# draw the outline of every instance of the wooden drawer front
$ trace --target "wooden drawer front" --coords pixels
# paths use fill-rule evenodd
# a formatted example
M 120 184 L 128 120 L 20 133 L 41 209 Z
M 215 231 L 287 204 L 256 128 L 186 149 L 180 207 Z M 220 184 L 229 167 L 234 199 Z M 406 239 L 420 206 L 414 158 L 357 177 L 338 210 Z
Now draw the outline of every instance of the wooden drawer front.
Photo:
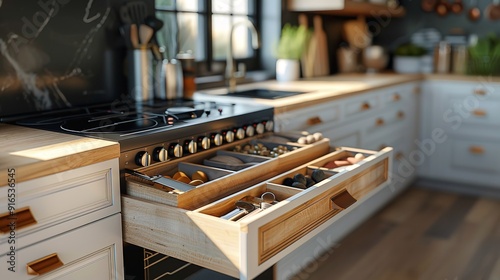
M 118 164 L 118 159 L 84 167 L 58 174 L 18 183 L 16 187 L 16 205 L 17 222 L 21 226 L 16 229 L 16 235 L 20 237 L 49 228 L 64 222 L 70 222 L 74 224 L 68 229 L 75 227 L 74 221 L 78 221 L 82 224 L 120 212 Z M 0 244 L 6 243 L 9 230 L 8 225 L 11 217 L 10 212 L 3 212 L 0 220 L 2 231 L 0 237 Z M 0 204 L 5 206 L 1 211 L 7 211 L 7 187 L 2 187 L 1 191 Z
M 252 279 L 320 232 L 324 228 L 332 224 L 345 208 L 357 207 L 358 203 L 353 202 L 365 199 L 372 190 L 389 182 L 392 149 L 387 148 L 379 152 L 344 148 L 290 170 L 264 182 L 245 189 L 193 211 L 168 206 L 158 199 L 154 202 L 141 198 L 137 198 L 124 195 L 122 199 L 123 203 L 124 237 L 125 241 L 142 247 L 242 279 Z M 363 153 L 368 157 L 358 164 L 350 166 L 342 172 L 336 173 L 330 170 L 325 170 L 330 177 L 305 190 L 281 185 L 283 178 L 295 173 L 319 168 L 331 160 L 336 160 L 357 153 Z M 226 220 L 221 217 L 234 210 L 235 203 L 247 196 L 257 197 L 268 191 L 273 192 L 279 202 L 266 209 L 237 221 Z
M 275 115 L 275 122 L 276 132 L 283 132 L 297 130 L 315 131 L 314 127 L 320 125 L 337 121 L 340 119 L 340 111 L 338 102 L 330 102 L 325 104 L 315 106 L 312 108 L 301 109 L 281 114 Z
M 361 97 L 357 98 L 354 100 L 347 101 L 344 106 L 345 112 L 345 116 L 348 117 L 360 115 L 368 112 L 372 112 L 375 109 L 379 107 L 379 100 L 377 95 L 371 94 L 366 94 Z
M 488 172 L 500 173 L 500 146 L 498 145 L 498 141 L 472 140 L 454 140 L 452 148 L 452 166 L 479 171 Z
M 115 279 L 119 280 L 124 278 L 123 271 L 121 229 L 121 219 L 119 213 L 112 216 L 62 234 L 31 246 L 16 248 L 15 254 L 16 266 L 16 272 L 12 273 L 5 268 L 0 274 L 11 280 L 32 279 L 61 279 L 76 280 L 99 279 L 106 280 Z M 9 252 L 2 252 L 0 260 L 3 264 L 7 264 L 10 257 L 5 254 Z M 8 249 L 4 245 L 1 250 Z M 22 242 L 16 242 L 21 246 Z
M 302 238 L 319 226 L 343 210 L 351 206 L 350 203 L 356 201 L 378 186 L 387 181 L 388 177 L 388 160 L 377 163 L 372 167 L 354 175 L 353 174 L 347 179 L 338 184 L 331 186 L 321 186 L 330 189 L 318 196 L 304 203 L 298 207 L 274 220 L 264 225 L 259 228 L 259 264 L 261 264 L 277 254 L 284 249 Z M 343 205 L 342 201 L 347 201 Z M 337 199 L 340 203 L 336 204 Z

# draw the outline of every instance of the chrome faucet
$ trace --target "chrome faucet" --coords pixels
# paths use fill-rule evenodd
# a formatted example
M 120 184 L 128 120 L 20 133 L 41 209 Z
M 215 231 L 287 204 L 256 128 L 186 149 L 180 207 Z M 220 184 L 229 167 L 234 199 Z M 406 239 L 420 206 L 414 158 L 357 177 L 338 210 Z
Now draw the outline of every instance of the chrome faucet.
M 232 27 L 230 32 L 229 43 L 227 50 L 226 77 L 225 75 L 228 87 L 228 92 L 235 92 L 236 88 L 236 79 L 240 78 L 245 76 L 246 70 L 245 65 L 242 63 L 238 64 L 237 70 L 234 65 L 233 48 L 233 35 L 235 28 L 239 25 L 244 25 L 251 31 L 252 39 L 252 45 L 253 49 L 258 49 L 260 45 L 259 37 L 256 29 L 253 23 L 247 19 L 236 23 Z

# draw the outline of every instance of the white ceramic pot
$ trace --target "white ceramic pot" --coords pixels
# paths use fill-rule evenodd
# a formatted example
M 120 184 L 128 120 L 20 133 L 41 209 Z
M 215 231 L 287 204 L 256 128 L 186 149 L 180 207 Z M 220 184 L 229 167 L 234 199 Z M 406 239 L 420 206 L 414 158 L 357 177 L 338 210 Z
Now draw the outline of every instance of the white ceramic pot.
M 299 60 L 287 59 L 278 59 L 276 63 L 276 80 L 280 82 L 294 81 L 299 79 L 300 71 L 300 65 Z
M 421 65 L 422 61 L 421 57 L 403 56 L 395 56 L 394 58 L 393 65 L 394 71 L 398 73 L 420 73 L 421 71 Z

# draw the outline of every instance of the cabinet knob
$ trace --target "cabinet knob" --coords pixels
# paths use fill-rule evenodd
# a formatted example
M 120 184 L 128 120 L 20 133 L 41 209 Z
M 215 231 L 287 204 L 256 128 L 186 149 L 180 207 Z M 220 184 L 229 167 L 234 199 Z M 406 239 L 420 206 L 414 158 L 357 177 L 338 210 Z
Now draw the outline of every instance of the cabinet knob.
M 484 110 L 480 109 L 476 109 L 472 112 L 474 116 L 481 117 L 485 117 L 487 114 L 488 113 Z
M 361 105 L 361 109 L 362 111 L 369 110 L 371 107 L 370 103 L 366 102 L 365 102 Z
M 398 152 L 397 154 L 396 152 L 395 158 L 396 160 L 400 160 L 404 158 L 404 154 L 402 152 Z
M 397 118 L 400 119 L 404 119 L 405 117 L 405 113 L 403 111 L 399 111 L 397 114 Z
M 396 93 L 393 95 L 393 101 L 396 102 L 400 101 L 401 99 L 401 98 L 400 94 Z
M 49 255 L 31 262 L 26 265 L 27 273 L 29 275 L 41 275 L 52 271 L 64 265 L 57 255 L 57 253 L 54 253 Z
M 378 118 L 375 123 L 375 125 L 379 127 L 379 126 L 383 126 L 385 123 L 384 119 L 380 118 Z
M 478 146 L 471 146 L 469 147 L 469 151 L 471 154 L 480 155 L 481 155 L 485 153 L 485 151 L 484 147 Z
M 307 120 L 307 124 L 310 125 L 314 125 L 321 124 L 323 122 L 319 116 L 315 116 L 315 117 L 310 118 Z
M 485 96 L 486 94 L 487 93 L 485 89 L 481 89 L 479 88 L 474 90 L 474 94 L 477 95 Z

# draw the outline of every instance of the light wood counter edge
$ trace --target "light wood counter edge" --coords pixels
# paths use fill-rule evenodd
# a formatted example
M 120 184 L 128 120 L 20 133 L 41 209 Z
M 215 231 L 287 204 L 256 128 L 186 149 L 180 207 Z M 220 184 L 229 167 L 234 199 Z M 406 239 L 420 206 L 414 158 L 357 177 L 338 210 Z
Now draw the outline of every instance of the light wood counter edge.
M 119 143 L 110 141 L 46 131 L 42 131 L 34 129 L 4 124 L 0 124 L 1 128 L 10 128 L 9 132 L 19 131 L 19 138 L 26 137 L 31 131 L 42 134 L 45 138 L 40 140 L 41 144 L 39 145 L 34 144 L 26 147 L 25 157 L 21 154 L 23 148 L 20 144 L 18 151 L 5 151 L 6 145 L 0 148 L 0 187 L 7 185 L 8 173 L 8 169 L 15 169 L 15 175 L 16 183 L 22 182 L 66 171 L 120 157 L 120 150 Z M 46 153 L 49 155 L 46 159 L 27 156 L 32 151 L 39 154 Z M 17 135 L 13 134 L 12 139 Z

